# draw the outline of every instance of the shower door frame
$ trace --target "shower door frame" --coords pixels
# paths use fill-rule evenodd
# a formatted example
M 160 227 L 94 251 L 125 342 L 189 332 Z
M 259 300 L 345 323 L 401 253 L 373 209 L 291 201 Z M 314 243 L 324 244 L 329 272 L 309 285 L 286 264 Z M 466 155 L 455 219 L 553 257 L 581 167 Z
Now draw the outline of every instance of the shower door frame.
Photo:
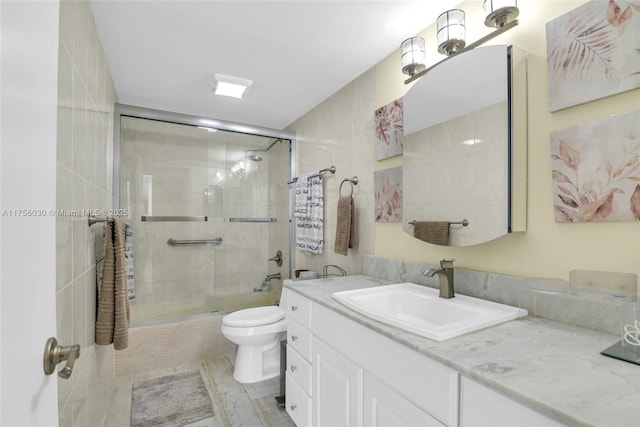
M 113 205 L 115 209 L 120 209 L 120 174 L 121 134 L 121 117 L 127 117 L 152 120 L 170 123 L 211 128 L 219 130 L 265 137 L 282 138 L 290 141 L 289 182 L 296 174 L 295 166 L 296 150 L 296 133 L 235 122 L 159 110 L 123 104 L 114 104 L 113 163 Z M 288 241 L 289 251 L 289 258 L 288 275 L 292 274 L 295 263 L 293 209 L 293 192 L 289 190 L 289 214 L 287 219 L 289 224 L 289 237 Z

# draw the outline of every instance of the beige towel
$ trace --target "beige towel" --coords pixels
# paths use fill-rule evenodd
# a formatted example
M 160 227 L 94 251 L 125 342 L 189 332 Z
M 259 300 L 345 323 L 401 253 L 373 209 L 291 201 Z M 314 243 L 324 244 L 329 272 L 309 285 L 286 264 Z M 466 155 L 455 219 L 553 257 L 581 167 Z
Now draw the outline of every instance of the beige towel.
M 355 205 L 352 196 L 340 196 L 338 202 L 337 215 L 336 236 L 335 240 L 334 251 L 339 254 L 344 255 L 348 255 L 348 248 L 357 248 L 359 243 L 356 222 Z
M 130 322 L 129 306 L 125 264 L 125 225 L 121 220 L 114 218 L 112 222 L 107 222 L 106 227 L 104 265 L 103 276 L 98 304 L 96 324 L 96 344 L 103 345 L 114 344 L 114 349 L 118 350 L 128 348 L 128 330 Z
M 414 227 L 414 236 L 419 239 L 434 244 L 448 246 L 449 244 L 449 237 L 450 223 L 443 221 L 416 221 Z

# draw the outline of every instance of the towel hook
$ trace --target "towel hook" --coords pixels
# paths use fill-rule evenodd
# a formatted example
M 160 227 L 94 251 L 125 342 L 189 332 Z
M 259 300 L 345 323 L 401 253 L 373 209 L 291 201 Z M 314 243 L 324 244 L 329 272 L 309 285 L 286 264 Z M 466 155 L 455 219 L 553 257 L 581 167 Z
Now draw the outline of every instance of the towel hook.
M 351 178 L 347 178 L 343 179 L 340 185 L 339 190 L 339 196 L 342 196 L 342 187 L 345 182 L 349 182 L 351 185 L 351 193 L 348 195 L 352 197 L 354 186 L 358 184 L 358 178 L 359 177 L 355 176 Z

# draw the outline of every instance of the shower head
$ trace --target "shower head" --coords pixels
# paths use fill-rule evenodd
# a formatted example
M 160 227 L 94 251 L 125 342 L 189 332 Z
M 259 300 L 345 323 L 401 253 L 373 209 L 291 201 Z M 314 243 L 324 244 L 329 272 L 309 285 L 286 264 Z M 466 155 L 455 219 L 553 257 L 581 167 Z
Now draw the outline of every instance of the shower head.
M 245 158 L 246 158 L 251 161 L 255 162 L 259 162 L 263 160 L 263 157 L 255 154 L 248 154 L 251 153 L 247 150 L 245 150 Z
M 255 162 L 259 162 L 263 160 L 263 157 L 254 153 L 261 152 L 268 152 L 276 143 L 281 142 L 283 140 L 279 138 L 275 140 L 266 148 L 262 149 L 256 148 L 258 149 L 245 149 L 245 158 L 248 158 L 247 159 Z

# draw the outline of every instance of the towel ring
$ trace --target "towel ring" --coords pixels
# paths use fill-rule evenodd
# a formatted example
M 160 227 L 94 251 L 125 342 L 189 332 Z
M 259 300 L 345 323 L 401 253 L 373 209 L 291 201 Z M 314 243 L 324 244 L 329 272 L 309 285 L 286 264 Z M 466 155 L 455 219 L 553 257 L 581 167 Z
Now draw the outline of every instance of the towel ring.
M 355 176 L 351 178 L 347 178 L 343 179 L 340 185 L 339 190 L 339 196 L 342 196 L 342 187 L 345 182 L 349 182 L 351 185 L 351 192 L 348 196 L 353 196 L 353 192 L 354 186 L 358 184 L 358 178 L 359 177 Z

